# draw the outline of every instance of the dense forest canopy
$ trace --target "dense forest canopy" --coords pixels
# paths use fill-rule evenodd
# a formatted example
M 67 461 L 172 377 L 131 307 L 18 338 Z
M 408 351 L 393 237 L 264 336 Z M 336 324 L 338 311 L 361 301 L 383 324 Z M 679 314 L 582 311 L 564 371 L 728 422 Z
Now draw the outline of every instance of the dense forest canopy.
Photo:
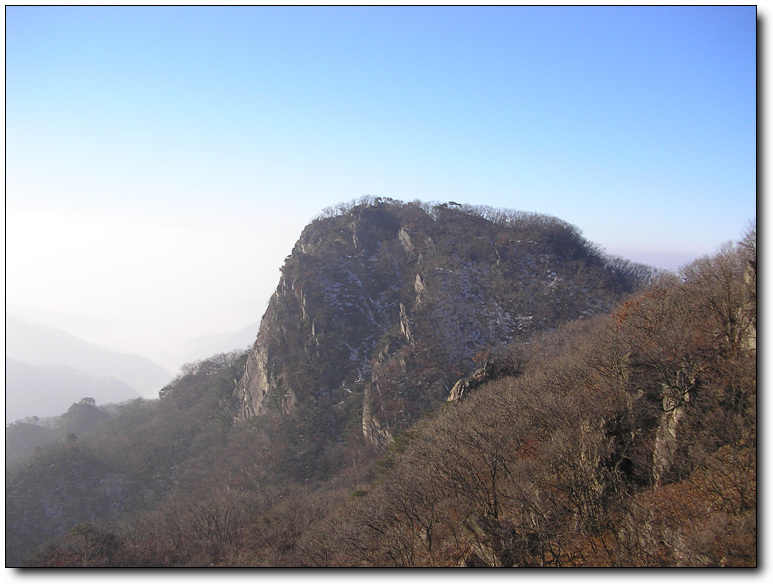
M 306 305 L 299 301 L 297 322 L 280 318 L 296 309 L 285 302 L 274 306 L 284 329 L 272 328 L 274 347 L 290 354 L 328 355 L 350 366 L 359 354 L 323 340 L 339 310 L 370 309 L 377 327 L 349 332 L 370 348 L 377 379 L 361 366 L 362 382 L 334 370 L 296 372 L 314 386 L 291 402 L 279 393 L 247 417 L 238 389 L 251 357 L 241 350 L 189 364 L 153 399 L 99 407 L 86 397 L 57 419 L 19 421 L 6 428 L 6 565 L 20 566 L 757 566 L 756 227 L 751 226 L 741 241 L 683 267 L 678 273 L 660 273 L 602 254 L 573 227 L 552 218 L 454 204 L 422 205 L 367 199 L 326 211 L 307 228 L 282 273 L 288 299 L 305 285 Z M 446 352 L 459 361 L 439 361 L 429 338 L 442 338 L 437 309 L 446 300 L 441 284 L 460 283 L 439 270 L 458 270 L 459 261 L 500 278 L 497 301 L 518 304 L 505 291 L 530 286 L 508 276 L 506 249 L 519 251 L 502 227 L 522 230 L 516 241 L 543 241 L 542 256 L 564 280 L 547 280 L 540 298 L 579 298 L 582 288 L 603 280 L 609 304 L 578 316 L 556 312 L 552 322 L 470 354 Z M 331 274 L 342 265 L 357 276 L 368 294 L 395 295 L 395 312 L 376 313 L 370 304 L 347 295 L 346 280 L 330 279 L 341 303 L 314 304 L 306 275 Z M 365 383 L 369 383 L 373 423 L 391 429 L 391 440 L 373 442 L 363 430 Z M 349 255 L 361 251 L 374 271 L 363 272 Z M 369 213 L 370 241 L 352 217 Z M 397 273 L 403 278 L 399 286 L 366 276 Z M 419 251 L 432 271 L 417 269 Z M 388 392 L 400 385 L 402 403 Z M 444 213 L 455 229 L 443 232 Z M 479 297 L 496 293 L 480 284 Z M 323 384 L 327 377 L 337 384 L 335 392 Z M 489 233 L 485 241 L 469 233 Z

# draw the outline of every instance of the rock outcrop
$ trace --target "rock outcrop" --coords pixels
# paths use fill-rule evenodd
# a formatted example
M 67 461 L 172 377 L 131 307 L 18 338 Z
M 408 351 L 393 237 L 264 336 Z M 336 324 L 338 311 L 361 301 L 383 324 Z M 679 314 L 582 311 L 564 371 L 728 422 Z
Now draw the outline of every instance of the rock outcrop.
M 458 401 L 463 399 L 471 392 L 487 382 L 506 376 L 518 376 L 521 372 L 521 364 L 516 356 L 508 355 L 508 356 L 496 358 L 486 358 L 482 365 L 475 370 L 472 374 L 457 381 L 451 389 L 447 399 L 448 402 Z
M 390 200 L 370 199 L 318 218 L 305 229 L 283 267 L 280 282 L 263 317 L 260 330 L 234 394 L 240 404 L 238 418 L 247 419 L 269 410 L 291 413 L 301 404 L 314 410 L 319 439 L 339 441 L 354 427 L 370 442 L 383 448 L 396 433 L 447 399 L 452 386 L 477 368 L 475 356 L 521 339 L 526 340 L 534 331 L 608 310 L 626 292 L 650 275 L 643 267 L 604 256 L 573 227 L 553 217 L 455 205 L 406 204 Z

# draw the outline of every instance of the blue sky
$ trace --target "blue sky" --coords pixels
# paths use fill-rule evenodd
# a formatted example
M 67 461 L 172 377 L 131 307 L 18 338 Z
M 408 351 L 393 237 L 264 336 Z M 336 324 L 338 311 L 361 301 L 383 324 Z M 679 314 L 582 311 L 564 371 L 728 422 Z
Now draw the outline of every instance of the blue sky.
M 169 348 L 196 336 L 238 329 L 258 321 L 278 280 L 278 269 L 305 224 L 327 206 L 368 194 L 405 200 L 456 201 L 553 214 L 579 227 L 587 238 L 616 254 L 670 269 L 715 250 L 722 242 L 738 239 L 756 212 L 756 14 L 755 7 L 507 8 L 113 8 L 6 7 L 6 248 L 8 304 L 102 323 L 74 331 L 93 340 L 157 357 L 171 368 L 180 357 Z

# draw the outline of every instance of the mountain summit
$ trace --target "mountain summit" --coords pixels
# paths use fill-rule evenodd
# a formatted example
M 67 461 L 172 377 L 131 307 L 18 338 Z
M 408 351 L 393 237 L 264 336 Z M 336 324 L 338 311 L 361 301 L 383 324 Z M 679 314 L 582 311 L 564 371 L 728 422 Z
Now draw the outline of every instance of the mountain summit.
M 609 310 L 621 297 L 652 276 L 650 268 L 606 255 L 582 237 L 578 229 L 554 217 L 451 203 L 440 204 L 406 203 L 371 197 L 327 211 L 307 226 L 283 266 L 280 281 L 261 322 L 260 330 L 234 394 L 239 404 L 237 418 L 244 420 L 271 410 L 314 421 L 305 428 L 315 445 L 343 441 L 352 432 L 361 432 L 367 442 L 384 448 L 396 434 L 447 399 L 451 387 L 515 340 L 527 341 L 534 332 Z

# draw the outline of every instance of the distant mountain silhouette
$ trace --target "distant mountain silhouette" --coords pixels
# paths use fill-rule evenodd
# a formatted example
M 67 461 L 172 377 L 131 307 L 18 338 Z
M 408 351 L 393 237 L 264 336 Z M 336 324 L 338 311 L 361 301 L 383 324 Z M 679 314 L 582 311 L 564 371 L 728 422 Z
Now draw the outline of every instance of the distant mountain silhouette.
M 73 404 L 85 397 L 93 397 L 98 405 L 121 402 L 139 397 L 139 393 L 123 382 L 112 378 L 95 378 L 73 368 L 61 365 L 34 365 L 6 358 L 6 423 L 34 416 L 41 418 L 54 416 L 62 414 Z
M 139 394 L 145 396 L 155 395 L 174 376 L 161 366 L 147 358 L 132 354 L 119 353 L 88 342 L 61 330 L 25 320 L 14 315 L 6 313 L 6 358 L 36 366 L 61 366 L 78 371 L 87 376 L 95 379 L 110 378 L 125 385 Z M 7 391 L 15 391 L 8 381 Z M 52 396 L 57 390 L 52 386 L 49 391 Z

